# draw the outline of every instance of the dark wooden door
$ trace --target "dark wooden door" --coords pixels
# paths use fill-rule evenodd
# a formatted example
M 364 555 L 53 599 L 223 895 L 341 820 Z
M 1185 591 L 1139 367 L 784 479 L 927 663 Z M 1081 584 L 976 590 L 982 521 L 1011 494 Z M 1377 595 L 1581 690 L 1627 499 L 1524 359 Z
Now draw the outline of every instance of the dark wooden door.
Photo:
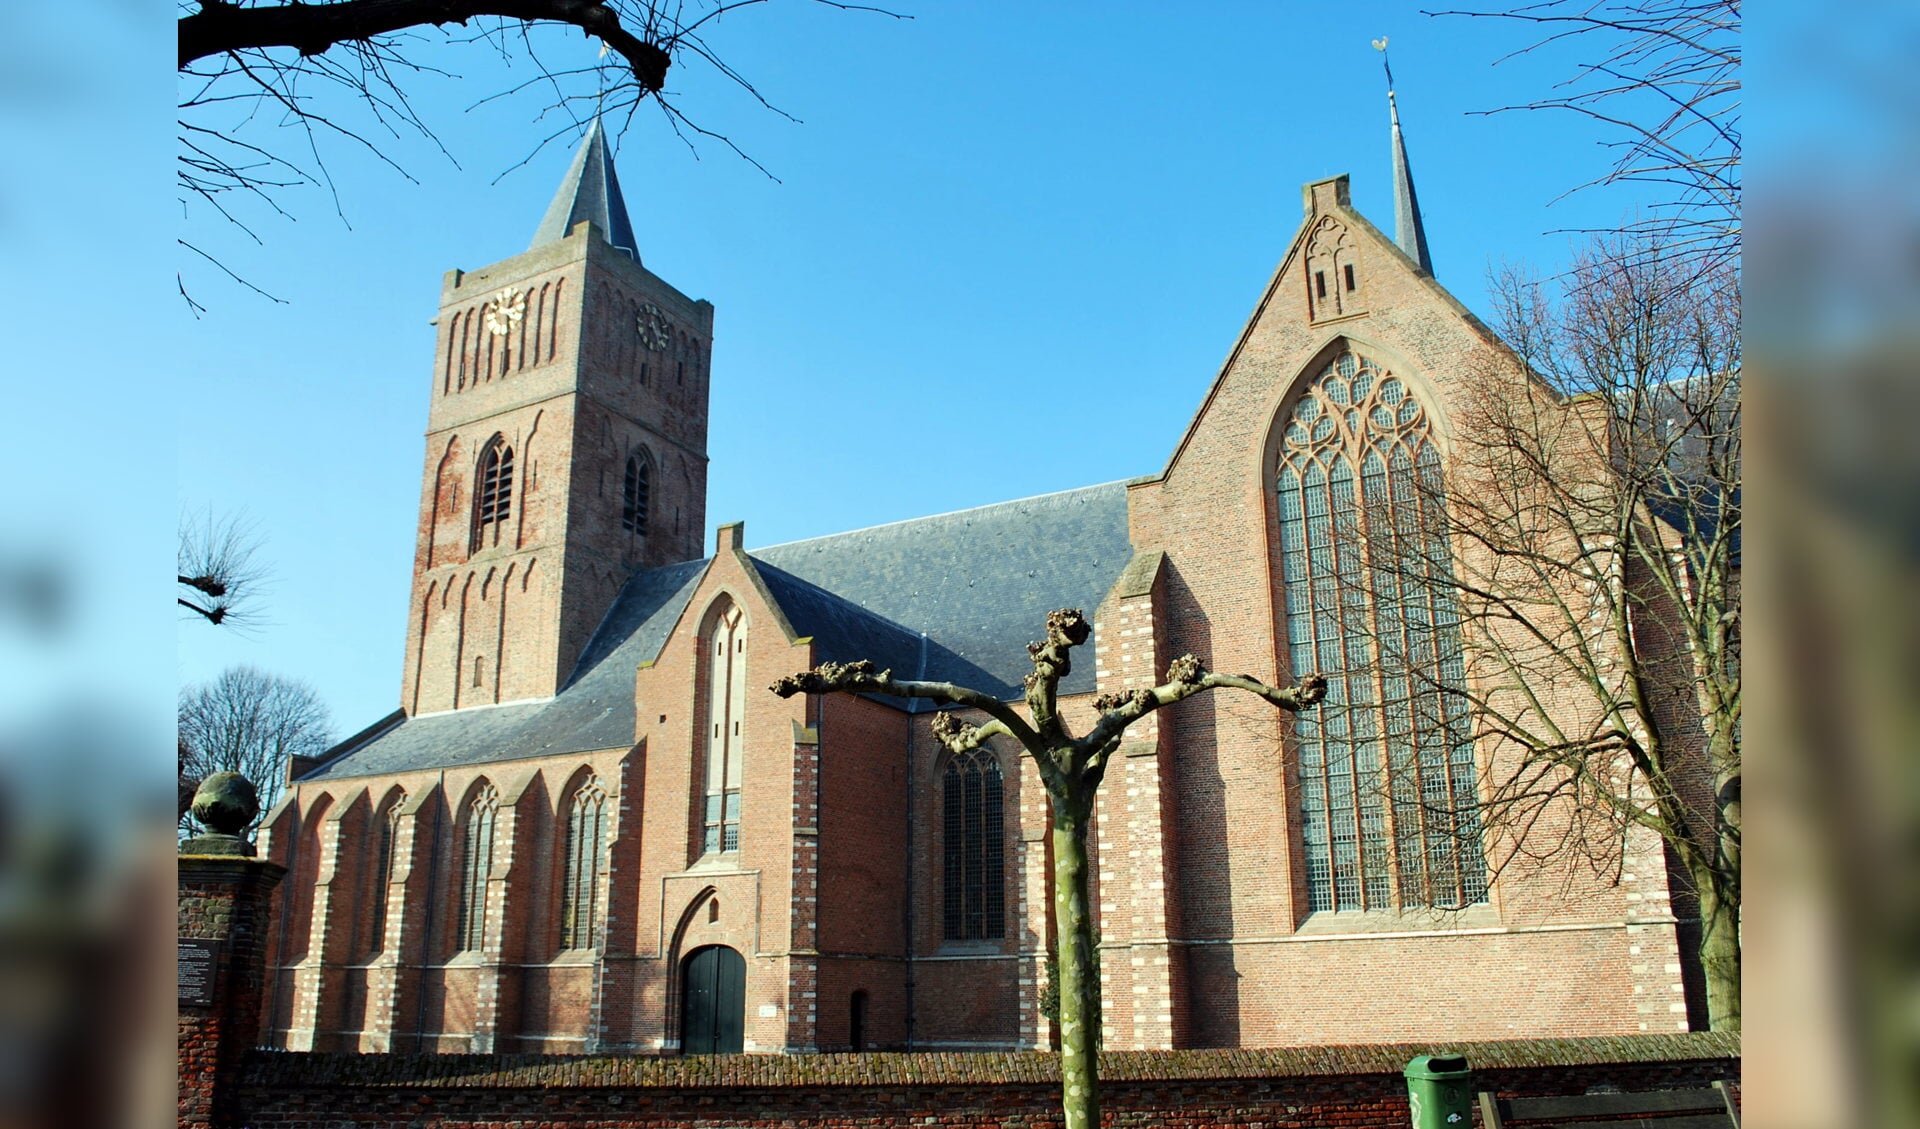
M 724 946 L 711 946 L 694 951 L 684 963 L 683 982 L 682 1048 L 686 1054 L 741 1053 L 743 1049 L 745 960 L 739 952 Z

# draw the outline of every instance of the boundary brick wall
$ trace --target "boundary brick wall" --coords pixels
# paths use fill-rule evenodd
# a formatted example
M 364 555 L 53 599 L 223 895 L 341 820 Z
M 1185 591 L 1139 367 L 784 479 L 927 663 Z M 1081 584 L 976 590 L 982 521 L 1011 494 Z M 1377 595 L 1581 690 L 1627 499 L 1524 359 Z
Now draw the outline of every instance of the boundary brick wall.
M 789 1126 L 798 1129 L 862 1129 L 913 1124 L 972 1129 L 1049 1129 L 1059 1124 L 1057 1056 L 1040 1053 L 690 1057 L 686 1058 L 427 1055 L 356 1055 L 255 1052 L 248 1062 L 237 1101 L 251 1129 L 302 1126 L 459 1129 L 510 1125 L 519 1128 Z M 1442 1048 L 1411 1044 L 1240 1051 L 1115 1052 L 1101 1056 L 1104 1122 L 1111 1126 L 1397 1129 L 1410 1123 L 1402 1067 L 1410 1058 Z M 1740 1055 L 1737 1035 L 1697 1033 L 1459 1044 L 1446 1048 L 1465 1054 L 1475 1070 L 1475 1086 L 1511 1096 L 1573 1094 L 1607 1086 L 1629 1091 L 1680 1087 L 1739 1077 Z

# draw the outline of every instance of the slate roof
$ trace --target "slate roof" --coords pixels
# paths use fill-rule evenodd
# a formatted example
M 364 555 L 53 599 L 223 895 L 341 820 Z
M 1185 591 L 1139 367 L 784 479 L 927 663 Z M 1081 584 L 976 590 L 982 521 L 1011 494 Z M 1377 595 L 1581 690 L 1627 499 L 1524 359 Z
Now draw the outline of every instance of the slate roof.
M 600 119 L 596 116 L 574 157 L 530 244 L 529 249 L 564 239 L 575 224 L 583 220 L 592 221 L 603 233 L 608 243 L 639 261 L 637 243 L 612 160 L 608 152 Z
M 748 551 L 768 591 L 799 635 L 812 637 L 822 660 L 869 658 L 901 677 L 961 682 L 1012 699 L 1029 668 L 1024 645 L 1043 635 L 1045 614 L 1060 607 L 1096 608 L 1130 560 L 1125 483 L 1117 482 Z M 553 699 L 417 716 L 349 738 L 303 779 L 318 780 L 424 770 L 619 747 L 631 743 L 635 729 L 634 671 L 657 658 L 708 567 L 708 560 L 639 571 L 630 578 L 587 646 L 566 685 Z M 1060 687 L 1068 695 L 1094 689 L 1093 657 L 1086 653 Z M 929 709 L 930 703 L 889 700 L 908 709 Z
M 1079 607 L 1091 614 L 1131 558 L 1125 483 L 1116 482 L 750 551 L 772 589 L 778 574 L 810 585 L 793 607 L 776 591 L 797 632 L 815 635 L 823 658 L 839 660 L 869 657 L 903 677 L 960 681 L 1013 698 L 1030 666 L 1024 646 L 1044 635 L 1045 614 L 1060 607 Z M 1089 654 L 1060 685 L 1063 694 L 1090 692 L 1095 683 Z M 826 606 L 814 593 L 863 609 L 863 618 Z M 921 632 L 927 636 L 924 661 L 906 641 L 917 643 Z M 876 620 L 895 630 L 864 629 Z

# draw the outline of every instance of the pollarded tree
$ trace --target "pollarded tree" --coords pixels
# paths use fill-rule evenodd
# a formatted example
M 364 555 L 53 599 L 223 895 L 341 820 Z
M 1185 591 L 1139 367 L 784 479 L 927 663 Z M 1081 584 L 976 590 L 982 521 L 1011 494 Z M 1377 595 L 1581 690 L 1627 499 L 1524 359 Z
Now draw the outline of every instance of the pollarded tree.
M 1098 697 L 1093 704 L 1099 717 L 1087 734 L 1074 736 L 1058 708 L 1058 681 L 1071 671 L 1071 650 L 1087 641 L 1092 629 L 1080 610 L 1066 609 L 1049 614 L 1045 641 L 1028 645 L 1034 669 L 1024 680 L 1026 711 L 985 692 L 949 683 L 899 680 L 865 660 L 845 664 L 831 663 L 778 680 L 770 689 L 777 695 L 847 693 L 917 698 L 980 711 L 990 720 L 975 726 L 954 712 L 939 712 L 932 720 L 933 733 L 945 748 L 956 753 L 974 750 L 995 737 L 1012 737 L 1033 761 L 1050 800 L 1063 1098 L 1066 1129 L 1097 1129 L 1099 1116 L 1094 1032 L 1100 1021 L 1093 960 L 1094 921 L 1089 901 L 1087 835 L 1096 796 L 1108 763 L 1129 726 L 1154 711 L 1207 690 L 1229 688 L 1247 691 L 1279 708 L 1295 712 L 1312 706 L 1326 696 L 1326 679 L 1307 673 L 1290 689 L 1275 688 L 1249 676 L 1207 672 L 1191 654 L 1172 661 L 1160 686 Z

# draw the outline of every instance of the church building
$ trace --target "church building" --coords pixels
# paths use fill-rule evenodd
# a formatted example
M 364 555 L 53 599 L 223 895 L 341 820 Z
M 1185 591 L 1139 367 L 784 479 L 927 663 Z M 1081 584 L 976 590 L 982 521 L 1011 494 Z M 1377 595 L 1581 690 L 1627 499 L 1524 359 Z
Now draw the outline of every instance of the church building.
M 1474 806 L 1488 764 L 1461 709 L 1442 708 L 1409 725 L 1372 674 L 1358 619 L 1377 611 L 1334 582 L 1370 550 L 1339 518 L 1360 508 L 1419 524 L 1413 479 L 1444 464 L 1465 376 L 1518 361 L 1434 277 L 1396 115 L 1392 237 L 1353 210 L 1345 175 L 1306 184 L 1301 223 L 1217 374 L 1192 374 L 1196 414 L 1172 452 L 1140 451 L 1141 477 L 774 546 L 756 546 L 740 524 L 706 527 L 708 408 L 716 311 L 647 269 L 597 121 L 523 254 L 443 277 L 399 709 L 322 756 L 295 764 L 284 799 L 263 821 L 262 853 L 287 867 L 269 943 L 267 1041 L 284 1049 L 522 1053 L 679 1053 L 1046 1049 L 1054 1038 L 1042 1006 L 1052 936 L 1047 801 L 1034 769 L 1011 744 L 950 756 L 932 736 L 930 703 L 867 696 L 775 697 L 770 682 L 826 661 L 869 659 L 900 676 L 963 683 L 1016 701 L 1049 610 L 1084 608 L 1095 634 L 1061 688 L 1064 711 L 1084 726 L 1096 695 L 1154 685 L 1177 655 L 1284 686 L 1311 670 L 1330 676 L 1328 702 L 1295 718 L 1246 695 L 1197 695 L 1132 727 L 1103 784 L 1091 845 L 1107 1050 L 1601 1035 L 1688 1029 L 1678 897 L 1657 839 L 1638 842 L 1618 883 L 1494 868 Z M 1453 627 L 1438 601 L 1407 600 L 1397 621 L 1442 640 Z

